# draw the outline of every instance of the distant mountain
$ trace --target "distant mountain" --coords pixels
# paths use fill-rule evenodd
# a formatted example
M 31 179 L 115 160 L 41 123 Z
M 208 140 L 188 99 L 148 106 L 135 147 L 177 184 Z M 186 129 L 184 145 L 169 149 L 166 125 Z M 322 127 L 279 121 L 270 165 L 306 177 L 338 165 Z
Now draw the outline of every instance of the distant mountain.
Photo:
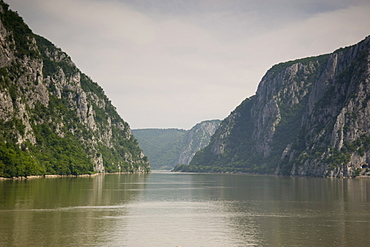
M 178 156 L 182 149 L 183 145 L 184 136 L 186 135 L 186 130 L 178 129 L 133 129 L 132 132 L 135 137 L 138 141 L 140 146 L 144 151 L 148 158 L 151 165 L 151 168 L 156 170 L 160 169 L 167 170 L 171 169 L 176 163 Z
M 181 171 L 216 172 L 243 172 L 301 176 L 340 177 L 350 177 L 365 173 L 370 160 L 370 36 L 353 46 L 340 49 L 330 54 L 296 60 L 275 65 L 266 73 L 259 85 L 256 94 L 242 102 L 223 122 L 212 138 L 209 145 L 197 153 L 188 166 L 176 167 Z
M 220 120 L 210 120 L 208 121 L 204 121 L 195 125 L 195 126 L 185 133 L 183 144 L 181 151 L 177 160 L 175 164 L 189 164 L 192 159 L 196 153 L 198 151 L 209 144 L 211 137 L 215 132 L 219 126 L 221 122 Z
M 128 124 L 122 120 L 100 86 L 77 68 L 69 56 L 46 39 L 33 33 L 18 14 L 10 10 L 8 5 L 0 0 L 0 154 L 0 177 L 10 177 L 51 174 L 74 175 L 99 172 L 146 172 L 150 170 L 149 163 L 132 134 Z
M 210 140 L 210 138 L 218 127 L 221 121 L 219 120 L 212 120 L 199 123 L 189 130 L 188 131 L 179 129 L 137 129 L 131 130 L 149 159 L 152 169 L 165 169 L 169 170 L 178 164 L 188 164 L 196 152 L 208 144 Z

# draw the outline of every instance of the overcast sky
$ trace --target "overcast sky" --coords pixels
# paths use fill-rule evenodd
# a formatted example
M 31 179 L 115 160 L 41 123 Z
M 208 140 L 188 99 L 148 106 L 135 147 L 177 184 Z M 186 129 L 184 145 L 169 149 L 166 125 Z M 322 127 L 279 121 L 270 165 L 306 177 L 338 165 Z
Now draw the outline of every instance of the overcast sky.
M 224 119 L 246 98 L 253 95 L 261 78 L 272 65 L 285 61 L 332 52 L 338 48 L 354 44 L 370 35 L 370 1 L 364 0 L 168 0 L 5 0 L 13 9 L 19 13 L 34 32 L 48 39 L 67 53 L 81 70 L 100 85 L 116 107 L 122 118 L 130 124 L 131 128 L 180 128 L 189 129 L 197 123 L 208 119 Z

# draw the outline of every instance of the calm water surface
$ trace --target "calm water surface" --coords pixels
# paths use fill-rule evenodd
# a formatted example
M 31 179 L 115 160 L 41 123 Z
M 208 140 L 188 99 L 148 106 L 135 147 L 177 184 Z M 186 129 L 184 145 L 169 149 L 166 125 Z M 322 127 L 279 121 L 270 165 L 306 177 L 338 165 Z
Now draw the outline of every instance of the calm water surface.
M 36 179 L 25 181 L 0 181 L 0 246 L 158 246 L 162 247 L 233 246 L 370 246 L 370 179 L 329 179 L 217 174 L 152 173 L 143 175 L 108 175 L 91 178 L 72 178 Z

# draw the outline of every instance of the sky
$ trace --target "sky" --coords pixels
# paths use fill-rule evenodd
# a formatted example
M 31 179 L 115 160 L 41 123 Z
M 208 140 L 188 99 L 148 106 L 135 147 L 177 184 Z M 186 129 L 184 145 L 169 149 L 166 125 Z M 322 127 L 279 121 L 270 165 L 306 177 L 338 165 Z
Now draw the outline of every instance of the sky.
M 18 12 L 34 32 L 48 39 L 68 54 L 80 70 L 99 84 L 104 90 L 123 119 L 128 122 L 132 129 L 145 128 L 174 128 L 189 129 L 201 121 L 215 119 L 224 119 L 245 99 L 255 94 L 258 84 L 268 69 L 278 63 L 305 57 L 329 53 L 339 48 L 357 43 L 370 34 L 370 1 L 364 0 L 170 0 L 5 0 L 13 10 Z

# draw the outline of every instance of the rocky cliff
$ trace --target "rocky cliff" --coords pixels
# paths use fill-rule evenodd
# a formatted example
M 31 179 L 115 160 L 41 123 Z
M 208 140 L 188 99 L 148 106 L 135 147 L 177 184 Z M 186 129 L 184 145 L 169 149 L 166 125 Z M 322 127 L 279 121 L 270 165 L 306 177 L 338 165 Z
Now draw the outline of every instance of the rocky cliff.
M 189 164 L 192 159 L 196 153 L 198 151 L 208 145 L 210 141 L 211 137 L 215 132 L 219 126 L 221 121 L 219 120 L 208 120 L 197 124 L 186 132 L 184 139 L 182 148 L 178 158 L 175 164 Z
M 133 134 L 138 140 L 140 145 L 150 160 L 151 166 L 154 169 L 171 169 L 178 164 L 188 164 L 197 151 L 206 146 L 209 142 L 211 137 L 219 126 L 221 120 L 208 120 L 197 124 L 189 130 L 173 129 L 141 129 L 133 130 Z
M 120 171 L 141 172 L 150 170 L 148 162 L 132 134 L 128 124 L 122 120 L 100 86 L 79 70 L 68 55 L 47 40 L 33 33 L 18 14 L 10 10 L 8 5 L 0 0 L 0 176 L 8 177 L 49 174 L 78 174 L 98 172 L 115 172 Z
M 365 172 L 370 161 L 370 76 L 370 36 L 353 46 L 339 49 L 330 54 L 291 61 L 273 66 L 262 79 L 255 95 L 242 102 L 221 124 L 207 147 L 196 154 L 190 165 L 182 170 L 224 172 L 244 172 L 307 176 L 334 177 L 349 177 L 358 175 Z

